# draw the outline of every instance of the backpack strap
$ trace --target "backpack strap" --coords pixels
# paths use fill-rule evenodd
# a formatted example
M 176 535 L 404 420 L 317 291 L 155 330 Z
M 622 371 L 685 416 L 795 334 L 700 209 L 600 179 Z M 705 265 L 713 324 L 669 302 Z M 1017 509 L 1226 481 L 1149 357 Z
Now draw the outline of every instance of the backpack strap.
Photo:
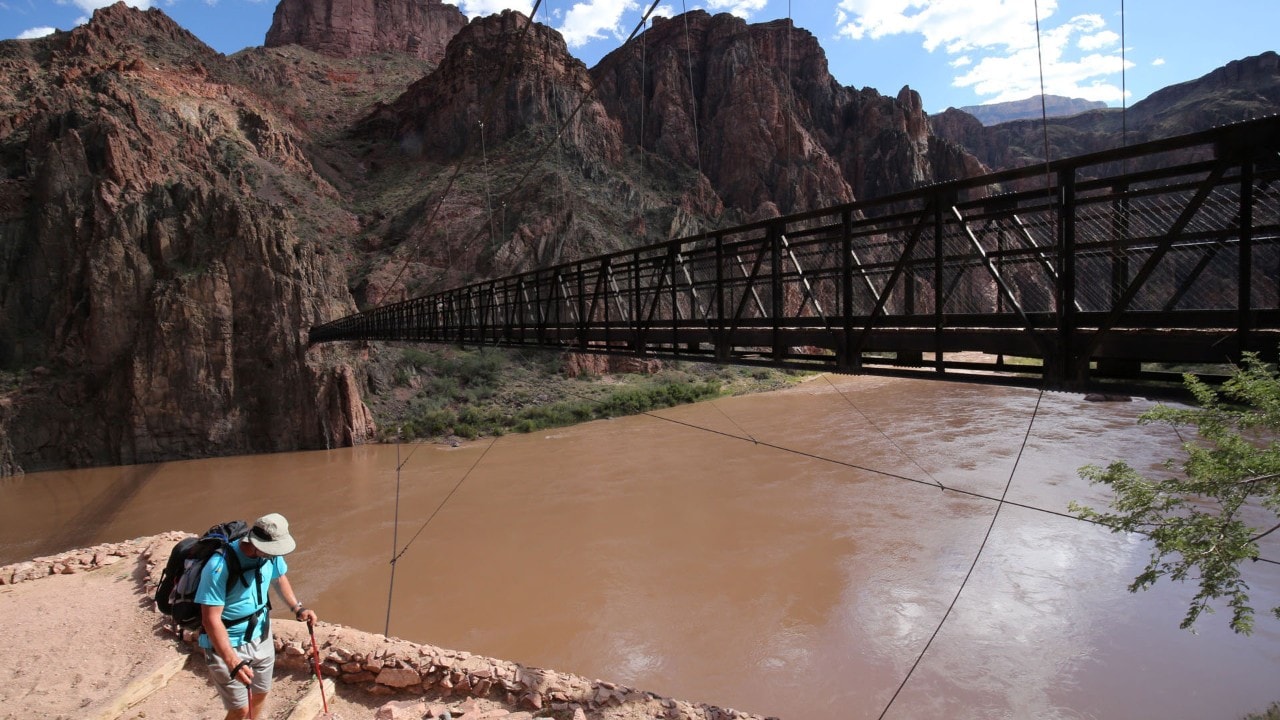
M 258 574 L 267 561 L 244 569 L 234 546 L 227 542 L 222 553 L 227 565 L 226 591 L 227 596 L 238 581 L 248 589 L 250 585 L 249 576 L 254 575 L 253 586 L 259 608 L 248 614 L 231 620 L 223 619 L 224 626 L 229 627 L 245 622 L 249 623 L 244 635 L 246 639 L 253 639 L 259 616 L 266 615 L 261 634 L 264 639 L 270 627 L 269 613 L 272 608 L 268 589 L 264 604 L 263 592 Z
M 251 567 L 247 570 L 243 569 L 239 555 L 229 541 L 220 549 L 228 570 L 225 587 L 225 591 L 227 595 L 238 581 L 247 588 L 248 584 L 247 577 L 249 573 L 254 572 L 260 567 Z

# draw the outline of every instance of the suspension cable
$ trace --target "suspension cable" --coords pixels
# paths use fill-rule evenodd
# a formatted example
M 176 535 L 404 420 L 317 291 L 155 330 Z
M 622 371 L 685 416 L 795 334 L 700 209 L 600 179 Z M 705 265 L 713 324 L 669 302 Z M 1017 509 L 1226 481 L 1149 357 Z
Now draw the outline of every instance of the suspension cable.
M 646 130 L 645 119 L 645 113 L 648 95 L 646 82 L 647 68 L 647 42 L 648 30 L 647 25 L 648 17 L 642 18 L 641 24 L 644 29 L 641 35 L 640 94 L 640 115 L 639 130 L 637 134 L 637 143 L 639 147 L 642 164 L 647 165 L 647 157 L 644 144 Z
M 870 467 L 847 461 L 760 440 L 749 436 L 745 437 L 665 416 L 649 411 L 638 413 L 644 416 L 696 430 L 736 440 L 750 442 L 756 445 L 814 460 L 894 479 L 921 485 L 937 489 L 939 484 L 902 474 Z M 1103 527 L 1109 527 L 1101 521 L 1016 501 L 954 486 L 942 486 L 942 491 L 988 501 L 1043 514 Z M 1280 560 L 1258 557 L 1256 561 L 1280 566 Z M 585 395 L 576 396 L 590 400 Z M 722 413 L 722 409 L 716 408 Z
M 691 105 L 691 117 L 694 133 L 696 164 L 699 176 L 703 174 L 701 159 L 697 102 L 693 78 L 693 68 L 691 42 L 688 21 L 688 13 L 685 0 L 682 0 L 682 15 L 684 26 L 686 46 L 686 59 L 689 81 Z
M 391 575 L 387 605 L 386 622 L 384 628 L 384 635 L 389 635 L 389 627 L 396 568 L 398 561 L 407 551 L 458 490 L 497 442 L 496 436 L 471 466 L 423 523 L 408 542 L 397 553 L 394 545 L 398 532 L 400 469 L 407 463 L 408 457 L 403 463 L 399 462 L 399 445 L 397 445 L 397 490 L 396 495 L 395 526 L 393 530 L 393 556 L 389 562 L 391 566 Z
M 1034 0 L 1037 55 L 1039 72 L 1040 92 L 1042 111 L 1042 122 L 1046 179 L 1046 191 L 1050 190 L 1052 185 L 1051 178 L 1049 134 L 1047 120 L 1047 103 L 1045 93 L 1044 68 L 1042 50 L 1040 19 L 1038 8 L 1038 0 Z
M 395 576 L 395 559 L 398 547 L 398 530 L 401 482 L 401 470 L 404 464 L 400 458 L 400 435 L 397 431 L 396 456 L 396 487 L 393 523 L 393 539 L 391 555 L 392 570 L 389 584 L 386 619 L 384 625 L 384 636 L 389 636 L 389 628 Z
M 980 558 L 990 538 L 1007 496 L 1017 469 L 1028 442 L 1044 393 L 1041 388 L 1017 456 L 991 520 L 972 562 L 952 600 L 929 639 L 925 644 L 915 661 L 879 716 L 882 720 L 922 660 L 956 605 Z
M 939 481 L 911 455 L 907 452 L 882 429 L 843 392 L 831 381 L 829 375 L 824 373 L 822 377 L 836 392 L 876 430 L 886 439 L 905 457 L 928 476 L 940 489 L 948 489 Z
M 1126 49 L 1125 45 L 1126 41 L 1125 28 L 1126 17 L 1124 0 L 1121 0 L 1121 52 L 1122 64 L 1121 68 L 1122 72 L 1122 147 L 1128 147 L 1127 111 L 1126 60 Z M 1126 166 L 1129 160 L 1126 158 Z
M 490 189 L 491 183 L 491 177 L 487 160 L 487 151 L 485 139 L 485 126 L 482 119 L 478 124 L 480 132 L 480 136 L 482 152 L 482 173 L 484 176 L 484 183 L 488 216 L 488 223 L 490 246 L 493 247 L 495 242 L 493 225 L 494 221 L 494 215 L 492 197 Z
M 786 126 L 786 145 L 784 157 L 787 164 L 788 176 L 788 188 L 791 194 L 791 206 L 787 211 L 793 213 L 799 211 L 799 190 L 796 185 L 796 159 L 792 155 L 792 123 L 796 115 L 793 71 L 792 66 L 792 39 L 794 28 L 791 9 L 791 2 L 788 0 L 787 9 L 786 76 L 785 80 L 788 92 L 788 106 L 790 117 L 784 119 Z
M 596 92 L 597 86 L 593 83 L 587 92 L 583 93 L 578 102 L 561 124 L 558 130 L 552 139 L 545 143 L 512 188 L 501 197 L 503 205 L 508 204 L 522 188 L 532 173 L 539 165 L 552 145 L 558 142 L 573 120 L 585 104 Z M 654 0 L 635 28 L 622 45 L 630 42 L 646 23 L 650 16 L 658 6 L 661 0 Z M 478 231 L 466 242 L 465 247 L 470 247 L 482 231 Z

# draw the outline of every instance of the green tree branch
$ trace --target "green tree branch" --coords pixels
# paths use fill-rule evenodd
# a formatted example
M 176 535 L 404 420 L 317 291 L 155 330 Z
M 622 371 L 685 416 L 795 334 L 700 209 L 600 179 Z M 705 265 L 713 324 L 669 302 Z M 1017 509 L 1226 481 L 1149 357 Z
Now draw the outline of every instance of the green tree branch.
M 1114 495 L 1106 511 L 1071 503 L 1071 510 L 1114 531 L 1147 534 L 1153 545 L 1147 565 L 1128 587 L 1131 592 L 1148 589 L 1162 578 L 1178 581 L 1194 580 L 1198 588 L 1179 627 L 1189 630 L 1204 612 L 1213 612 L 1213 604 L 1224 600 L 1231 611 L 1230 627 L 1237 633 L 1252 633 L 1255 615 L 1240 568 L 1242 561 L 1259 559 L 1258 541 L 1280 528 L 1280 521 L 1265 530 L 1240 519 L 1241 513 L 1262 514 L 1269 511 L 1274 521 L 1280 517 L 1280 375 L 1255 355 L 1250 353 L 1219 391 L 1188 374 L 1183 379 L 1196 400 L 1197 408 L 1158 406 L 1140 417 L 1140 424 L 1162 423 L 1175 428 L 1195 428 L 1196 440 L 1182 442 L 1186 457 L 1180 465 L 1173 460 L 1165 462 L 1173 475 L 1160 481 L 1146 478 L 1121 460 L 1102 467 L 1091 465 L 1079 469 L 1082 478 L 1110 487 Z M 1280 606 L 1270 612 L 1280 619 Z

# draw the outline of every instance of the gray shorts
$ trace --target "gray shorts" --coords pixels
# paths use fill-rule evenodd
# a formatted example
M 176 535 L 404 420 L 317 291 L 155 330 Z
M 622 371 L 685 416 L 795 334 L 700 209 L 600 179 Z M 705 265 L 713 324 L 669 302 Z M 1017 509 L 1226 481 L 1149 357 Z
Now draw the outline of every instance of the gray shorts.
M 251 686 L 254 694 L 266 694 L 271 690 L 275 655 L 272 635 L 268 633 L 266 637 L 259 641 L 246 643 L 233 648 L 241 659 L 249 661 L 254 675 Z M 229 669 L 218 654 L 212 650 L 205 649 L 205 657 L 211 676 L 227 710 L 232 710 L 246 707 L 249 700 L 246 686 L 238 680 L 232 678 Z

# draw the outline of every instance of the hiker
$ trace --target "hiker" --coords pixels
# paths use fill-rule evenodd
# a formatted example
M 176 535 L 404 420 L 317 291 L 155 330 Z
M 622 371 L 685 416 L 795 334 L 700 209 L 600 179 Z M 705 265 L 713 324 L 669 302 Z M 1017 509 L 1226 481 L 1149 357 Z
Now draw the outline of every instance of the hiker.
M 305 608 L 297 598 L 286 575 L 287 565 L 283 556 L 294 550 L 296 545 L 284 516 L 272 513 L 259 518 L 246 536 L 229 544 L 228 552 L 238 556 L 229 562 L 221 553 L 214 554 L 204 566 L 195 598 L 200 607 L 204 630 L 199 637 L 212 678 L 227 710 L 226 720 L 254 719 L 263 707 L 272 683 L 275 652 L 270 626 L 268 595 L 272 583 L 299 621 L 313 623 L 318 619 L 314 611 Z M 229 589 L 226 573 L 234 571 L 235 560 L 239 561 L 242 578 L 233 578 Z

